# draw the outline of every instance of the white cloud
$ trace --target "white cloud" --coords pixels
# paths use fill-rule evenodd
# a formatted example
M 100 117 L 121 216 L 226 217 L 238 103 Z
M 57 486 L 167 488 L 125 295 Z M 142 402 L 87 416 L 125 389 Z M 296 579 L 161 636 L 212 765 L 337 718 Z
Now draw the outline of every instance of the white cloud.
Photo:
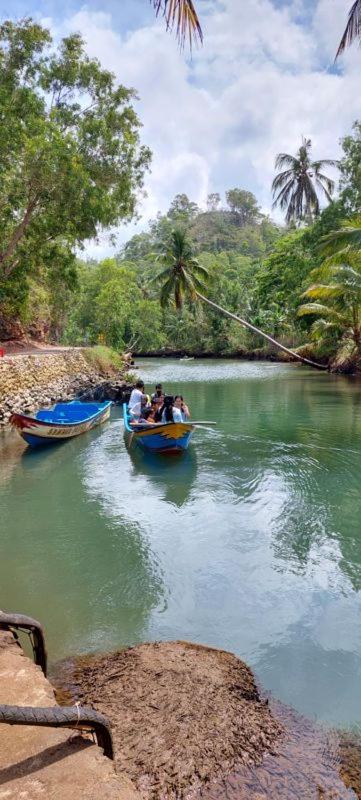
M 116 31 L 111 14 L 83 9 L 63 22 L 60 33 L 79 29 L 86 40 L 89 53 L 98 57 L 103 65 L 113 70 L 121 82 L 137 89 L 140 99 L 136 109 L 143 123 L 142 140 L 153 149 L 152 173 L 146 179 L 147 198 L 141 206 L 142 224 L 121 229 L 120 240 L 125 241 L 135 229 L 140 230 L 158 210 L 165 211 L 176 192 L 185 192 L 198 203 L 204 203 L 208 191 L 222 191 L 238 184 L 254 191 L 265 210 L 271 207 L 270 186 L 272 180 L 275 154 L 281 151 L 293 151 L 299 146 L 301 134 L 311 137 L 317 157 L 336 157 L 340 155 L 339 139 L 348 132 L 359 113 L 358 90 L 361 53 L 356 49 L 344 58 L 338 71 L 330 70 L 335 50 L 346 20 L 345 0 L 319 0 L 314 5 L 310 22 L 306 25 L 300 22 L 301 7 L 297 0 L 279 8 L 270 0 L 225 0 L 220 4 L 215 1 L 204 3 L 204 46 L 195 52 L 191 62 L 179 51 L 173 37 L 167 35 L 159 21 L 128 34 Z M 108 248 L 104 243 L 94 251 L 102 255 Z

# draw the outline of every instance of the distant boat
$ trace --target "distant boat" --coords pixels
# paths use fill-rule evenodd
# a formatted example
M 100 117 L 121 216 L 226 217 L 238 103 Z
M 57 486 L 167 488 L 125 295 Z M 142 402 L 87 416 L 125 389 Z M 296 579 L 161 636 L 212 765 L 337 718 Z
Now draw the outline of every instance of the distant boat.
M 195 427 L 191 422 L 175 422 L 154 424 L 142 423 L 130 424 L 128 414 L 127 405 L 123 403 L 123 415 L 125 431 L 130 445 L 133 441 L 144 449 L 156 453 L 179 453 L 187 449 Z
M 180 361 L 185 361 L 194 360 L 194 357 L 186 356 L 180 358 Z
M 37 412 L 34 417 L 18 413 L 14 413 L 10 418 L 10 422 L 26 442 L 33 447 L 44 446 L 80 435 L 107 420 L 110 415 L 111 401 L 100 403 L 83 403 L 79 401 L 57 404 L 51 409 L 43 409 Z

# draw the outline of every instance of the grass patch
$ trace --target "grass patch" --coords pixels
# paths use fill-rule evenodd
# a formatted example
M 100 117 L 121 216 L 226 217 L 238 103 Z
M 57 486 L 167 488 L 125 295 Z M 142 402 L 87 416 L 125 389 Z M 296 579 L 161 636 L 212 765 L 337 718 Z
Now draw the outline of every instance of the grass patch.
M 124 362 L 121 354 L 109 347 L 101 345 L 98 345 L 91 348 L 87 348 L 83 350 L 83 355 L 91 366 L 97 369 L 100 373 L 109 374 L 109 373 L 122 372 L 124 368 Z

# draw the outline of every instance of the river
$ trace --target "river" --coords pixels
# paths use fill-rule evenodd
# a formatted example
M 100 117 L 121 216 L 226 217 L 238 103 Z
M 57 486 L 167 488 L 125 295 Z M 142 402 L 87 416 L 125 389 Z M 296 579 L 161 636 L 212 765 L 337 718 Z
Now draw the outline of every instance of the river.
M 293 366 L 260 362 L 196 360 L 187 362 L 143 359 L 138 369 L 149 391 L 161 380 L 168 391 L 182 391 L 194 418 L 215 420 L 216 428 L 197 430 L 188 452 L 183 457 L 150 457 L 135 449 L 128 452 L 124 444 L 120 409 L 114 409 L 110 423 L 77 439 L 43 451 L 29 452 L 15 432 L 0 435 L 0 515 L 1 521 L 0 608 L 34 615 L 44 623 L 51 662 L 76 653 L 112 650 L 122 645 L 157 639 L 188 639 L 231 650 L 248 662 L 265 688 L 312 719 L 347 727 L 361 720 L 361 491 L 361 382 Z

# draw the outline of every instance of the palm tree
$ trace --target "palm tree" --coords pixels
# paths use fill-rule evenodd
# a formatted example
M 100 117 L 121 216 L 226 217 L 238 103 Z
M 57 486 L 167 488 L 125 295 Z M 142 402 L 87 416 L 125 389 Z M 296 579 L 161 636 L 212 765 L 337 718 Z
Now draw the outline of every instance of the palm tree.
M 327 369 L 324 365 L 318 364 L 291 350 L 246 320 L 225 309 L 206 297 L 203 293 L 206 289 L 204 281 L 208 278 L 208 272 L 199 262 L 194 255 L 192 245 L 184 229 L 179 228 L 172 231 L 168 247 L 157 258 L 158 263 L 162 263 L 164 269 L 152 278 L 151 283 L 161 283 L 160 300 L 163 309 L 173 297 L 177 309 L 181 309 L 187 296 L 193 301 L 197 299 L 226 316 L 238 322 L 245 327 L 265 339 L 273 345 L 302 362 L 320 369 Z
M 316 161 L 311 161 L 311 140 L 302 136 L 302 143 L 295 157 L 285 153 L 278 154 L 275 163 L 275 168 L 280 171 L 273 180 L 272 189 L 274 200 L 273 207 L 279 205 L 282 210 L 286 209 L 286 223 L 299 222 L 303 220 L 311 220 L 320 213 L 318 192 L 322 192 L 330 203 L 335 185 L 333 180 L 320 171 L 326 166 L 338 167 L 338 161 L 327 159 Z
M 335 253 L 354 251 L 361 251 L 361 216 L 358 216 L 347 222 L 342 227 L 330 233 L 321 240 L 321 252 L 327 256 L 331 256 Z
M 350 10 L 348 17 L 348 21 L 337 51 L 335 60 L 343 53 L 345 49 L 351 45 L 356 38 L 361 39 L 361 0 L 355 0 Z
M 340 251 L 327 258 L 321 267 L 313 272 L 314 277 L 318 278 L 318 282 L 311 285 L 302 296 L 310 302 L 303 303 L 298 312 L 299 316 L 314 315 L 316 320 L 311 329 L 314 338 L 324 340 L 332 333 L 348 347 L 348 355 L 351 355 L 352 351 L 359 351 L 361 344 L 361 252 Z
M 164 16 L 167 30 L 176 30 L 176 36 L 182 49 L 188 38 L 191 50 L 193 42 L 199 40 L 202 44 L 203 38 L 203 34 L 196 10 L 192 0 L 149 0 L 155 9 L 157 17 L 160 13 Z

